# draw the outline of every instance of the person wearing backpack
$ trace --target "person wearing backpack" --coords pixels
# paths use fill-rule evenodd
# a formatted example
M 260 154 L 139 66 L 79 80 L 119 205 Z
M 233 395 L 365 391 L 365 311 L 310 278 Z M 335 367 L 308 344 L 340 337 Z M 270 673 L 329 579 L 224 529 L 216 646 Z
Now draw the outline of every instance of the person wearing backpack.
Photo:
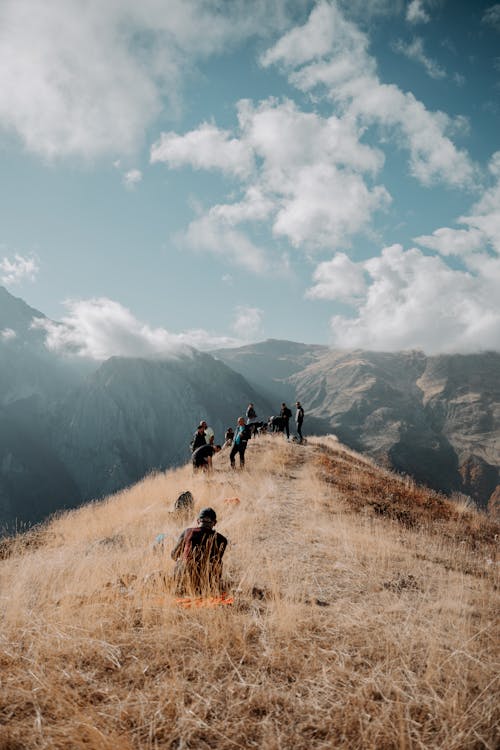
M 289 426 L 289 421 L 292 416 L 292 412 L 287 406 L 285 402 L 283 402 L 281 407 L 280 414 L 283 420 L 284 428 L 286 432 L 287 439 L 288 441 L 290 437 Z
M 244 468 L 245 462 L 245 452 L 247 445 L 247 443 L 251 436 L 250 429 L 246 424 L 244 417 L 239 417 L 237 424 L 232 448 L 230 454 L 230 463 L 232 468 L 235 469 L 235 458 L 236 454 L 239 454 L 240 468 Z
M 199 596 L 220 593 L 222 572 L 222 560 L 227 544 L 227 538 L 214 530 L 217 520 L 216 512 L 212 507 L 202 508 L 198 516 L 197 526 L 188 528 L 183 531 L 171 553 L 172 559 L 176 561 L 174 576 L 177 595 L 193 594 Z
M 296 414 L 295 418 L 297 429 L 298 442 L 301 443 L 303 442 L 302 429 L 302 425 L 304 418 L 304 410 L 299 400 L 296 403 Z

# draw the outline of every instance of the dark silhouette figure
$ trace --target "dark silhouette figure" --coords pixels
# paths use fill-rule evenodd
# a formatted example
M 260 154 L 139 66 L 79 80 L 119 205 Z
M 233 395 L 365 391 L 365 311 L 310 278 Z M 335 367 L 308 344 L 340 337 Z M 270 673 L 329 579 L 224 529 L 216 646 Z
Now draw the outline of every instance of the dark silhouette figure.
M 283 419 L 284 429 L 286 434 L 288 440 L 290 436 L 289 427 L 289 421 L 292 416 L 292 413 L 284 401 L 281 406 L 280 415 Z
M 174 579 L 176 583 L 176 591 L 178 595 L 190 594 L 198 596 L 221 593 L 222 560 L 227 544 L 227 539 L 213 529 L 217 521 L 216 512 L 210 507 L 201 510 L 198 516 L 196 527 L 188 528 L 183 531 L 176 545 L 172 551 L 171 556 L 176 562 L 174 573 Z
M 302 427 L 303 422 L 304 418 L 304 410 L 299 400 L 296 403 L 296 409 L 297 409 L 295 418 L 297 429 L 297 433 L 300 444 L 303 442 Z

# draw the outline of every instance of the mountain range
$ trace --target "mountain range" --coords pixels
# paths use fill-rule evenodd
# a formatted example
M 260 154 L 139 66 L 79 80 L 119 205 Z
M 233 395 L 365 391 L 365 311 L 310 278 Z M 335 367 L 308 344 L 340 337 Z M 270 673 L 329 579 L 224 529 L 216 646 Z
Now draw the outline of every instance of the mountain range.
M 0 287 L 0 523 L 5 531 L 38 522 L 54 512 L 119 490 L 151 472 L 182 464 L 189 458 L 189 441 L 198 422 L 204 417 L 215 431 L 218 442 L 251 400 L 262 418 L 278 413 L 283 400 L 292 407 L 298 397 L 306 410 L 305 432 L 320 434 L 334 433 L 345 444 L 444 493 L 459 492 L 471 497 L 482 509 L 500 502 L 500 353 L 492 352 L 470 355 L 444 355 L 429 357 L 419 351 L 390 353 L 333 350 L 325 346 L 275 340 L 207 353 L 192 350 L 160 360 L 113 357 L 101 363 L 48 351 L 43 331 L 32 326 L 33 319 L 46 317 Z

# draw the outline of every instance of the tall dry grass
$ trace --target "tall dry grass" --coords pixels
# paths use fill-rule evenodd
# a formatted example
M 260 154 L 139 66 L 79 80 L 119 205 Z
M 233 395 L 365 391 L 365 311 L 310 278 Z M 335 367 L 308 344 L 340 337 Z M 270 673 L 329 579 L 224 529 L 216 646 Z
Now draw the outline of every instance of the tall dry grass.
M 189 467 L 151 477 L 102 503 L 91 505 L 57 519 L 33 537 L 12 543 L 0 564 L 2 606 L 0 750 L 58 749 L 217 748 L 493 748 L 498 746 L 498 569 L 495 546 L 498 529 L 468 508 L 454 511 L 452 504 L 326 439 L 300 447 L 271 436 L 249 443 L 246 472 L 229 472 L 227 452 L 216 455 L 214 475 L 193 477 Z M 231 540 L 224 562 L 227 585 L 236 598 L 233 607 L 185 610 L 176 606 L 169 582 L 173 564 L 168 555 L 185 523 L 171 512 L 176 495 L 188 488 L 193 492 L 197 509 L 211 504 L 219 515 L 218 529 Z M 159 532 L 167 536 L 164 552 L 155 550 L 153 542 Z M 225 505 L 224 498 L 239 497 L 239 506 Z

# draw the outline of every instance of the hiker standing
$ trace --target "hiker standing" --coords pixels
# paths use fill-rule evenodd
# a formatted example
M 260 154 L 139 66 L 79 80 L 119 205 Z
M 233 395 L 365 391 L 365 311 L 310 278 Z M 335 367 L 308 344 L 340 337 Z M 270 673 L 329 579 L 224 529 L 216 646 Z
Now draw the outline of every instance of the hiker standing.
M 297 429 L 297 434 L 299 439 L 299 443 L 303 443 L 302 426 L 304 418 L 304 410 L 299 400 L 296 403 L 296 409 L 297 409 L 295 418 Z
M 194 434 L 193 439 L 191 443 L 191 450 L 193 454 L 199 447 L 207 444 L 206 441 L 205 430 L 206 422 L 201 422 L 198 426 L 196 431 Z
M 250 428 L 246 425 L 244 417 L 239 417 L 233 442 L 233 446 L 230 453 L 230 463 L 232 468 L 235 469 L 235 458 L 236 454 L 239 454 L 240 468 L 244 468 L 245 462 L 245 451 L 247 446 L 247 442 L 250 437 Z
M 200 511 L 197 521 L 197 526 L 185 529 L 180 536 L 171 554 L 172 559 L 176 561 L 174 572 L 174 579 L 176 583 L 176 591 L 179 596 L 188 593 L 198 595 L 220 592 L 222 571 L 222 560 L 227 544 L 228 539 L 214 530 L 217 520 L 216 511 L 208 506 Z
M 284 401 L 281 406 L 280 414 L 281 418 L 282 416 L 284 429 L 286 431 L 287 441 L 290 437 L 289 426 L 289 421 L 292 416 L 292 413 Z
M 258 420 L 257 414 L 254 408 L 254 404 L 250 402 L 246 411 L 246 423 L 250 428 L 253 437 L 257 434 L 257 427 L 259 423 Z
M 257 415 L 255 411 L 253 403 L 249 403 L 249 404 L 246 411 L 247 424 L 256 419 Z

